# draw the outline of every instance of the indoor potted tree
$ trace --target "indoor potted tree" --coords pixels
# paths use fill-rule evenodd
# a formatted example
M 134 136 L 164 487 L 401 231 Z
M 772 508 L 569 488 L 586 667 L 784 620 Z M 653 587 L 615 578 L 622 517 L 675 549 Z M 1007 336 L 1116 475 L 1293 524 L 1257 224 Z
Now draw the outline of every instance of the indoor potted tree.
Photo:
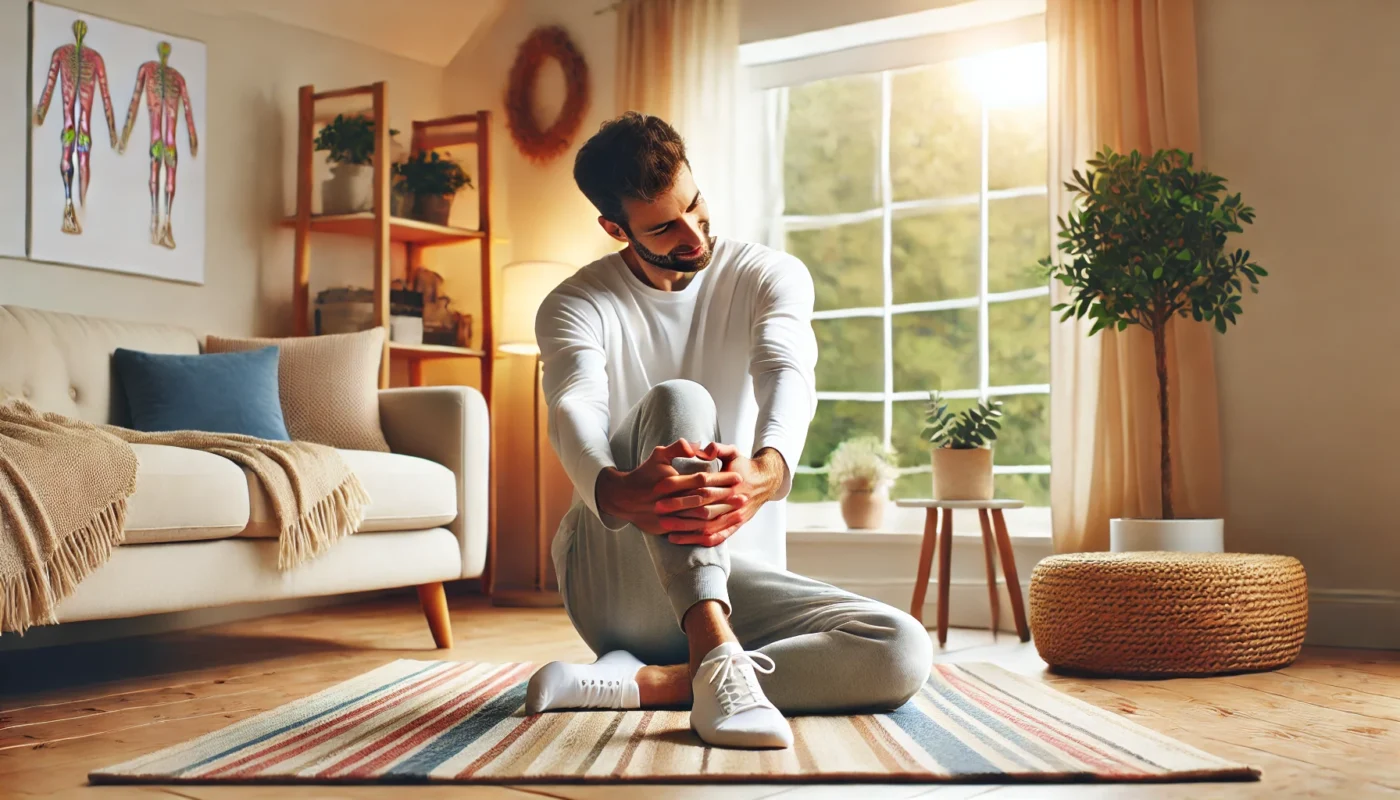
M 1069 287 L 1071 300 L 1054 306 L 1063 319 L 1093 319 L 1090 335 L 1111 327 L 1121 331 L 1136 324 L 1150 331 L 1154 345 L 1160 431 L 1160 480 L 1162 520 L 1111 519 L 1112 550 L 1223 550 L 1223 519 L 1177 519 L 1173 504 L 1169 412 L 1169 387 L 1166 365 L 1167 325 L 1174 316 L 1209 322 L 1223 334 L 1241 312 L 1242 291 L 1246 282 L 1253 293 L 1266 271 L 1251 260 L 1248 250 L 1227 250 L 1227 237 L 1255 219 L 1253 209 L 1243 203 L 1240 194 L 1228 194 L 1223 177 L 1193 167 L 1191 154 L 1178 150 L 1160 150 L 1146 158 L 1137 151 L 1124 155 L 1105 148 L 1064 186 L 1075 195 L 1076 207 L 1061 223 L 1060 264 L 1048 257 L 1040 262 L 1053 278 Z
M 844 441 L 837 446 L 829 458 L 828 484 L 830 493 L 838 495 L 843 518 L 850 529 L 871 529 L 880 527 L 888 500 L 888 488 L 899 473 L 895 465 L 896 454 L 876 436 L 861 436 Z
M 372 208 L 372 162 L 374 151 L 374 121 L 363 115 L 347 115 L 339 114 L 319 131 L 314 142 L 315 150 L 328 152 L 327 162 L 331 164 L 332 177 L 322 183 L 322 212 L 326 214 L 356 213 Z M 399 131 L 391 129 L 390 136 L 396 135 Z
M 959 413 L 950 413 L 946 401 L 940 393 L 933 391 L 929 396 L 924 434 L 932 445 L 933 497 L 937 500 L 988 500 L 994 497 L 993 467 L 991 446 L 1001 426 L 1002 404 L 999 400 L 981 400 L 974 406 Z
M 418 219 L 440 225 L 447 225 L 456 193 L 464 187 L 471 188 L 472 182 L 459 163 L 434 151 L 418 151 L 405 162 L 395 165 L 395 174 L 401 178 L 403 190 L 413 197 L 414 216 Z

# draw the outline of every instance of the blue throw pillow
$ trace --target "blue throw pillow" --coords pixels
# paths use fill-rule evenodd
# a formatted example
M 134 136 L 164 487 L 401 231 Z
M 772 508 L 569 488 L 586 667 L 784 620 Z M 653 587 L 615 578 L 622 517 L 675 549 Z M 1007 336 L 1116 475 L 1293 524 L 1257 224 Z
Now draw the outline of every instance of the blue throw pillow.
M 118 348 L 113 355 L 114 367 L 128 403 L 132 429 L 150 432 L 185 430 L 241 434 L 269 440 L 289 441 L 280 401 L 278 375 L 278 347 L 272 346 L 250 351 L 196 355 L 155 354 Z

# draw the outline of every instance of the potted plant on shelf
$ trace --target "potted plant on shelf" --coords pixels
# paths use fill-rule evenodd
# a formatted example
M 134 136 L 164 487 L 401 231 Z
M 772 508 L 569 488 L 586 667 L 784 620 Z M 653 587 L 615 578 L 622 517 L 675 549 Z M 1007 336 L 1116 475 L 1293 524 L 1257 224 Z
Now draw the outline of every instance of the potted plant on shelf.
M 994 495 L 993 469 L 991 445 L 996 439 L 1001 425 L 1002 403 L 996 400 L 981 400 L 975 406 L 958 413 L 950 413 L 946 401 L 940 393 L 933 391 L 929 397 L 924 433 L 932 446 L 933 494 L 934 500 L 991 500 Z
M 338 115 L 318 132 L 314 142 L 315 151 L 328 151 L 327 162 L 331 164 L 332 178 L 322 183 L 322 212 L 326 214 L 354 213 L 372 209 L 372 165 L 375 143 L 374 138 L 375 122 L 364 115 Z M 396 135 L 399 131 L 390 129 L 390 136 Z
M 1175 316 L 1207 321 L 1223 334 L 1242 311 L 1240 303 L 1246 280 L 1252 293 L 1267 272 L 1251 260 L 1249 251 L 1227 248 L 1227 237 L 1254 221 L 1254 210 L 1243 203 L 1240 194 L 1228 194 L 1223 177 L 1193 167 L 1191 154 L 1178 150 L 1161 150 L 1147 157 L 1136 151 L 1125 155 L 1105 148 L 1064 186 L 1075 195 L 1076 207 L 1061 224 L 1059 250 L 1068 256 L 1057 265 L 1050 257 L 1040 261 L 1052 277 L 1070 288 L 1071 299 L 1052 308 L 1063 312 L 1060 320 L 1092 318 L 1091 335 L 1109 327 L 1122 331 L 1135 324 L 1148 330 L 1153 339 L 1158 390 L 1161 519 L 1113 519 L 1110 523 L 1111 550 L 1223 550 L 1223 519 L 1177 519 L 1173 502 L 1169 410 L 1170 390 L 1166 363 L 1167 325 Z
M 871 529 L 880 527 L 888 500 L 888 488 L 899 473 L 895 466 L 896 454 L 876 436 L 861 436 L 841 442 L 831 454 L 829 461 L 828 482 L 830 491 L 838 496 L 843 519 L 850 529 Z
M 459 163 L 434 151 L 418 151 L 405 162 L 395 165 L 395 175 L 401 179 L 403 190 L 413 196 L 414 218 L 440 225 L 447 225 L 455 195 L 461 188 L 472 188 L 472 182 Z

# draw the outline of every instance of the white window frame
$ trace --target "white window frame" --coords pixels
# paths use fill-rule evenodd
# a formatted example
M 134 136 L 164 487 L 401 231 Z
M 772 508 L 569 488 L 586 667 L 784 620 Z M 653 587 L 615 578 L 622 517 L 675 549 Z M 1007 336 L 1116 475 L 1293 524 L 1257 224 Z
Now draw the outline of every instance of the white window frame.
M 1030 394 L 1049 395 L 1049 384 L 993 385 L 990 381 L 990 345 L 989 308 L 995 304 L 1049 296 L 1050 284 L 1008 292 L 989 292 L 989 210 L 991 201 L 1048 194 L 1046 185 L 989 190 L 988 106 L 983 102 L 981 113 L 979 192 L 962 196 L 893 201 L 889 153 L 892 82 L 894 73 L 925 67 L 975 52 L 1028 43 L 1026 19 L 1012 20 L 1011 37 L 988 35 L 986 30 L 965 31 L 961 41 L 956 34 L 943 34 L 939 39 L 942 46 L 916 63 L 907 63 L 901 42 L 865 47 L 868 70 L 852 69 L 849 50 L 838 54 L 848 74 L 880 73 L 881 123 L 879 150 L 881 205 L 856 212 L 822 215 L 792 215 L 784 213 L 782 158 L 786 121 L 788 86 L 769 86 L 765 98 L 767 113 L 768 188 L 770 216 L 766 231 L 770 246 L 785 250 L 787 232 L 818 230 L 880 219 L 882 226 L 882 301 L 881 305 L 815 311 L 813 321 L 858 318 L 881 318 L 883 325 L 883 390 L 876 392 L 818 391 L 818 401 L 881 402 L 883 440 L 891 444 L 894 402 L 927 400 L 926 391 L 894 391 L 893 318 L 901 314 L 972 308 L 978 309 L 978 386 L 942 392 L 948 399 L 982 399 Z M 979 209 L 979 277 L 976 295 L 935 301 L 896 304 L 893 297 L 892 226 L 896 213 L 972 207 Z M 751 62 L 749 84 L 760 87 L 776 79 L 792 85 L 839 76 L 820 55 L 806 54 L 810 68 L 794 70 L 782 64 L 765 63 L 752 49 L 745 60 Z M 788 502 L 791 529 L 828 528 L 840 525 L 834 502 L 802 503 Z M 994 465 L 994 474 L 1050 474 L 1050 465 Z M 1048 510 L 1027 509 L 1036 529 L 1029 534 L 1049 533 Z M 895 529 L 906 529 L 919 523 L 907 514 L 896 514 Z M 901 475 L 931 473 L 931 464 L 900 468 Z M 825 474 L 828 468 L 797 465 L 796 474 Z M 967 37 L 976 37 L 976 43 L 968 45 Z M 758 69 L 767 70 L 765 75 L 753 75 Z

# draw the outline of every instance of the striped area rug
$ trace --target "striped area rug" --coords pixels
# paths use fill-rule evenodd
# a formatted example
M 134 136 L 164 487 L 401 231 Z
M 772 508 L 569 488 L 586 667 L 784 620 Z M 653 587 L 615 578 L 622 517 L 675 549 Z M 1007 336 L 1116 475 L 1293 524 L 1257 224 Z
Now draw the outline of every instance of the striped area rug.
M 193 740 L 89 774 L 93 783 L 251 782 L 306 783 L 442 782 L 447 783 L 649 782 L 1016 781 L 1152 781 L 1256 778 L 1259 772 L 1212 756 L 1056 691 L 1042 683 L 987 664 L 938 665 L 924 689 L 905 706 L 887 715 L 798 717 L 793 720 L 795 746 L 784 751 L 740 751 L 705 747 L 688 728 L 688 713 L 675 711 L 579 712 L 526 715 L 523 710 L 525 687 L 534 665 L 398 660 L 348 681 Z

